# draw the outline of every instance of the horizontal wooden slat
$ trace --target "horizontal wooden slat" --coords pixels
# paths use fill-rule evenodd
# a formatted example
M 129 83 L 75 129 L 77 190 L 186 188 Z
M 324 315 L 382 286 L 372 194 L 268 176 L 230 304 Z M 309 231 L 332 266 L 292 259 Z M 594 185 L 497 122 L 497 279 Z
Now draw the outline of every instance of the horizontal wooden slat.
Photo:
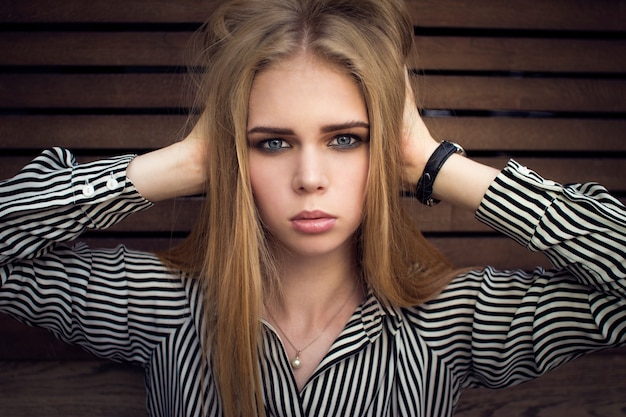
M 545 177 L 564 183 L 592 181 L 599 182 L 615 192 L 626 192 L 626 161 L 622 158 L 589 159 L 585 158 L 535 158 L 521 157 L 515 159 L 540 173 Z M 201 201 L 201 198 L 189 198 L 160 203 L 149 210 L 135 215 L 111 229 L 126 232 L 150 232 L 154 231 L 173 232 L 187 231 L 194 224 Z M 444 204 L 434 209 L 427 209 L 419 204 L 407 199 L 406 206 L 412 214 L 421 230 L 428 232 L 465 232 L 488 231 L 486 227 L 481 225 L 469 214 Z M 0 158 L 0 178 L 8 178 L 13 175 L 31 159 L 23 157 Z M 499 168 L 506 164 L 507 158 L 476 158 L 477 161 Z
M 186 82 L 187 76 L 178 74 L 15 74 L 2 74 L 0 78 L 0 108 L 33 108 L 64 107 L 87 108 L 93 107 L 104 108 L 163 108 L 190 105 L 192 101 L 188 93 L 190 89 Z
M 482 0 L 468 1 L 464 0 L 407 0 L 414 21 L 418 26 L 433 27 L 474 28 L 551 30 L 596 31 L 626 31 L 626 0 L 545 0 L 541 1 L 531 0 L 504 1 Z
M 110 232 L 96 234 L 78 239 L 94 248 L 111 248 L 123 244 L 132 249 L 146 251 L 160 251 L 177 245 L 182 239 L 176 236 L 155 238 L 146 233 L 161 231 L 166 235 L 177 231 L 186 232 L 192 225 L 195 217 L 197 205 L 193 202 L 187 205 L 177 202 L 175 207 L 172 203 L 162 203 L 141 214 L 137 214 L 111 229 L 112 232 L 125 232 L 121 235 L 110 235 Z M 538 265 L 549 269 L 550 265 L 543 255 L 530 252 L 505 237 L 488 234 L 471 235 L 462 236 L 436 236 L 428 238 L 458 267 L 488 265 L 501 269 L 532 269 Z M 414 202 L 408 202 L 417 226 L 424 232 L 489 232 L 490 229 L 476 221 L 471 214 L 452 208 L 444 203 L 435 209 L 427 208 Z
M 51 417 L 72 416 L 146 416 L 143 371 L 138 367 L 116 364 L 100 360 L 76 361 L 0 361 L 0 408 L 7 417 L 30 417 L 34 415 Z M 455 416 L 468 417 L 522 417 L 530 415 L 547 415 L 555 417 L 621 417 L 626 404 L 623 393 L 626 388 L 626 350 L 614 349 L 606 352 L 589 355 L 564 365 L 537 380 L 496 392 L 482 389 L 466 391 L 461 398 Z
M 473 214 L 456 209 L 444 203 L 436 208 L 430 209 L 409 201 L 410 213 L 417 227 L 425 233 L 463 233 L 468 235 L 428 238 L 458 267 L 488 265 L 502 269 L 532 269 L 537 266 L 550 267 L 549 261 L 541 254 L 532 253 L 505 237 L 489 234 L 471 234 L 476 232 L 485 233 L 493 232 L 491 229 L 474 219 Z M 165 205 L 166 209 L 159 209 L 158 206 L 142 214 L 137 214 L 111 230 L 126 233 L 118 237 L 94 236 L 80 239 L 95 247 L 114 247 L 122 243 L 132 249 L 150 251 L 164 250 L 179 243 L 181 238 L 142 238 L 141 233 L 163 230 L 166 234 L 172 230 L 186 231 L 197 217 L 193 207 L 182 208 L 171 216 L 171 205 Z M 137 233 L 136 237 L 126 237 L 128 233 Z M 623 198 L 622 203 L 626 202 Z
M 550 268 L 550 263 L 542 254 L 530 252 L 509 239 L 502 237 L 433 237 L 428 239 L 458 268 L 490 266 L 499 269 L 509 270 L 513 269 L 532 270 L 537 267 Z
M 434 109 L 497 110 L 514 111 L 579 112 L 583 111 L 598 112 L 626 112 L 626 102 L 623 98 L 626 94 L 626 80 L 613 79 L 526 78 L 469 76 L 424 76 L 421 85 L 422 107 Z
M 583 73 L 620 73 L 626 71 L 626 40 L 544 39 L 540 38 L 480 37 L 431 37 L 421 36 L 416 38 L 416 49 L 419 57 L 418 64 L 421 69 L 430 70 L 510 71 Z
M 480 267 L 489 265 L 499 269 L 520 269 L 529 270 L 539 266 L 548 268 L 550 265 L 543 255 L 530 252 L 505 237 L 489 236 L 483 237 L 470 236 L 466 237 L 429 237 L 430 241 L 446 255 L 453 264 L 460 268 L 473 266 Z M 137 237 L 88 237 L 79 239 L 93 248 L 113 248 L 121 244 L 135 250 L 151 252 L 163 251 L 180 243 L 182 239 L 172 238 L 152 238 L 142 237 L 139 233 Z
M 146 416 L 144 374 L 141 368 L 125 364 L 118 364 L 101 360 L 88 361 L 22 361 L 18 362 L 0 361 L 0 409 L 4 417 L 47 416 L 45 417 L 86 416 L 97 417 L 112 416 L 127 417 Z
M 611 157 L 599 158 L 566 158 L 560 159 L 544 158 L 520 157 L 515 159 L 519 162 L 538 172 L 544 177 L 563 183 L 584 182 L 594 181 L 604 185 L 610 190 L 623 192 L 626 188 L 626 170 L 623 168 L 626 166 L 624 158 L 615 158 Z M 504 166 L 508 158 L 476 158 L 477 161 L 499 168 Z
M 110 231 L 129 232 L 148 232 L 161 231 L 167 233 L 185 232 L 190 230 L 196 223 L 202 202 L 202 197 L 195 197 L 163 202 L 158 203 L 148 210 L 138 213 L 109 229 Z
M 470 151 L 481 151 L 490 150 L 513 151 L 527 150 L 540 151 L 622 151 L 626 151 L 626 120 L 620 119 L 574 119 L 486 117 L 426 117 L 424 120 L 434 137 L 442 139 L 452 138 L 461 144 Z
M 484 389 L 468 390 L 462 396 L 455 417 L 518 417 L 539 416 L 562 417 L 622 417 L 626 407 L 626 398 L 624 394 L 626 387 L 626 349 L 615 349 L 603 353 L 586 356 L 567 364 L 536 380 L 510 388 L 496 391 Z
M 0 361 L 47 360 L 60 360 L 95 359 L 94 355 L 79 347 L 65 343 L 59 340 L 49 331 L 41 328 L 32 327 L 21 323 L 9 316 L 4 314 L 0 314 Z
M 121 153 L 126 149 L 153 149 L 163 147 L 183 137 L 187 129 L 187 116 L 169 115 L 105 115 L 85 116 L 79 115 L 45 116 L 30 115 L 28 116 L 0 116 L 0 144 L 3 149 L 30 149 L 36 150 L 46 147 L 57 146 L 73 149 L 110 149 L 114 152 Z
M 36 0 L 26 2 L 22 0 L 5 0 L 0 3 L 0 21 L 9 23 L 20 22 L 80 22 L 85 23 L 96 22 L 129 22 L 172 23 L 203 22 L 206 17 L 207 6 L 216 0 L 180 0 L 176 1 L 162 0 L 134 0 L 130 2 L 126 0 L 99 0 L 86 2 L 82 0 L 65 0 L 61 3 L 57 0 Z
M 520 157 L 515 159 L 540 173 L 545 177 L 564 183 L 594 181 L 603 184 L 610 190 L 618 192 L 626 191 L 626 174 L 624 158 L 617 157 L 595 158 L 542 158 Z M 0 178 L 8 178 L 14 175 L 23 166 L 30 161 L 30 158 L 20 157 L 4 158 L 0 167 Z M 474 158 L 480 162 L 498 168 L 503 168 L 509 158 L 495 157 L 497 158 Z
M 549 267 L 549 263 L 542 255 L 530 252 L 504 237 L 491 236 L 479 237 L 471 236 L 465 237 L 429 237 L 429 240 L 447 256 L 453 264 L 460 268 L 471 266 L 481 267 L 489 265 L 499 269 L 522 269 L 527 270 L 535 268 L 536 266 Z M 182 238 L 173 237 L 169 238 L 157 238 L 136 233 L 131 235 L 111 236 L 111 235 L 100 237 L 92 235 L 87 237 L 80 238 L 79 241 L 88 245 L 92 248 L 114 248 L 119 245 L 123 245 L 132 250 L 148 252 L 159 252 L 175 246 L 181 242 Z
M 115 226 L 111 227 L 108 231 L 129 233 L 138 232 L 151 232 L 176 233 L 187 232 L 194 226 L 199 214 L 202 198 L 196 197 L 172 201 L 160 202 L 148 210 L 136 214 Z M 416 226 L 423 232 L 452 232 L 456 233 L 479 232 L 488 232 L 493 230 L 476 220 L 473 214 L 443 203 L 435 209 L 431 209 L 412 199 L 405 199 L 405 206 Z M 626 203 L 626 198 L 621 198 L 622 203 Z
M 514 2 L 496 2 L 489 0 L 480 0 L 469 2 L 462 0 L 406 0 L 415 25 L 431 27 L 445 27 L 545 29 L 608 31 L 626 30 L 626 8 L 624 0 L 547 0 L 539 2 L 532 0 L 522 0 Z M 206 17 L 207 4 L 211 1 L 195 0 L 181 0 L 174 2 L 162 0 L 135 0 L 131 2 L 124 0 L 95 1 L 87 2 L 80 0 L 64 0 L 62 4 L 55 0 L 6 0 L 0 3 L 0 22 L 144 22 L 163 23 L 202 22 Z
M 467 76 L 422 76 L 419 84 L 422 98 L 420 103 L 426 108 L 437 109 L 540 111 L 559 111 L 626 112 L 626 80 L 616 79 L 522 78 Z M 0 108 L 46 108 L 51 107 L 92 108 L 115 108 L 124 107 L 139 108 L 188 106 L 192 103 L 188 80 L 184 74 L 2 74 L 0 78 Z
M 0 48 L 3 52 L 0 57 L 0 65 L 43 66 L 48 65 L 99 66 L 180 66 L 185 64 L 185 54 L 191 34 L 190 32 L 2 32 L 0 36 Z
M 425 117 L 425 122 L 436 138 L 453 138 L 469 151 L 478 150 L 518 151 L 530 149 L 544 151 L 626 151 L 626 119 L 579 119 L 480 117 Z M 22 116 L 0 116 L 0 146 L 4 149 L 38 149 L 48 146 L 60 146 L 76 150 L 83 149 L 107 149 L 120 153 L 125 149 L 152 149 L 165 146 L 184 136 L 187 116 L 148 116 L 101 115 L 91 116 L 71 115 L 49 116 L 26 115 Z
M 420 69 L 429 70 L 520 71 L 577 72 L 608 73 L 626 71 L 626 40 L 543 39 L 500 37 L 457 37 L 421 36 L 416 38 Z M 158 32 L 0 32 L 0 65 L 42 66 L 57 65 L 84 66 L 98 65 L 103 66 L 180 66 L 185 64 L 185 55 L 189 47 L 190 32 Z

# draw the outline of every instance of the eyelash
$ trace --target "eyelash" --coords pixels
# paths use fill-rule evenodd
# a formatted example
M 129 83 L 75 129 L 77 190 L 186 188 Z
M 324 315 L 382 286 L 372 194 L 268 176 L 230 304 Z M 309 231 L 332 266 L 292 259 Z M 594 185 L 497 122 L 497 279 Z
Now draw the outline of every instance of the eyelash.
M 341 150 L 346 150 L 354 148 L 360 145 L 364 140 L 360 136 L 352 134 L 342 134 L 334 136 L 327 146 L 333 148 Z M 256 143 L 255 147 L 263 151 L 272 153 L 273 152 L 279 152 L 292 147 L 286 140 L 278 138 L 273 138 L 260 141 Z M 350 143 L 346 145 L 336 144 L 331 144 L 341 138 L 350 138 Z M 281 147 L 275 148 L 270 148 L 269 145 L 272 142 L 280 142 Z
M 278 152 L 285 149 L 289 148 L 291 146 L 281 146 L 284 145 L 288 143 L 284 140 L 282 139 L 272 138 L 274 139 L 269 139 L 261 141 L 256 144 L 256 147 L 264 151 L 269 152 Z M 270 148 L 269 145 L 272 142 L 281 142 L 281 145 L 279 148 Z
M 331 142 L 334 142 L 341 138 L 348 138 L 351 140 L 349 145 L 339 145 L 341 144 L 333 145 L 327 145 L 330 146 L 335 147 L 339 149 L 350 149 L 360 145 L 363 141 L 364 140 L 360 137 L 356 135 L 352 134 L 341 134 L 343 135 L 338 135 L 333 138 Z

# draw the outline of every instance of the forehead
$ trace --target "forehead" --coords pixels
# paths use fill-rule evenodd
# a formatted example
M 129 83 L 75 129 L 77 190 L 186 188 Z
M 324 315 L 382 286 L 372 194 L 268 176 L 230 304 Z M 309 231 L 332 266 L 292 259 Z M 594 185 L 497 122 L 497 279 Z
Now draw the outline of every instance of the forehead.
M 306 54 L 301 54 L 294 57 L 272 64 L 256 75 L 250 95 L 249 122 L 264 121 L 268 122 L 286 118 L 299 119 L 318 117 L 327 119 L 356 120 L 367 122 L 367 113 L 360 86 L 346 70 L 319 58 Z

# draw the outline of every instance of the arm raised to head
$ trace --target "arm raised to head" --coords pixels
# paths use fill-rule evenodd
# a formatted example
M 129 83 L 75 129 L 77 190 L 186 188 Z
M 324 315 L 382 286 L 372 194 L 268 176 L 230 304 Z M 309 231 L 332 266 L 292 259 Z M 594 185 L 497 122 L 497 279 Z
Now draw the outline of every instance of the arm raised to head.
M 207 169 L 207 139 L 202 128 L 202 123 L 198 121 L 187 137 L 180 141 L 168 146 L 136 157 L 128 166 L 127 175 L 141 195 L 148 200 L 155 202 L 177 197 L 198 194 L 204 190 Z

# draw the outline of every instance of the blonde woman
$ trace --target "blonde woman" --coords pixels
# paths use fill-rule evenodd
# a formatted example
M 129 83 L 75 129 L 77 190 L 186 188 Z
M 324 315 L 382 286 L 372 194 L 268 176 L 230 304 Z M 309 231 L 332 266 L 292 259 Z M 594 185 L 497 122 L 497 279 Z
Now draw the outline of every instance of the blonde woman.
M 200 33 L 198 104 L 203 114 L 189 137 L 166 148 L 140 156 L 122 156 L 77 166 L 70 152 L 59 148 L 44 152 L 14 178 L 0 182 L 1 310 L 27 323 L 47 327 L 64 339 L 102 356 L 141 364 L 146 370 L 148 412 L 152 416 L 298 416 L 303 415 L 451 416 L 463 389 L 472 386 L 503 387 L 528 380 L 585 353 L 623 344 L 626 340 L 625 288 L 626 210 L 596 183 L 561 187 L 512 161 L 500 172 L 462 157 L 458 144 L 434 141 L 417 114 L 405 71 L 412 45 L 411 27 L 401 0 L 238 0 L 220 5 Z M 430 206 L 440 199 L 476 213 L 478 218 L 533 250 L 545 252 L 555 265 L 550 271 L 498 271 L 492 268 L 457 271 L 417 232 L 402 209 L 401 195 L 409 193 Z M 207 201 L 189 238 L 179 247 L 157 255 L 125 249 L 105 250 L 61 246 L 87 229 L 105 228 L 164 199 L 205 192 Z

